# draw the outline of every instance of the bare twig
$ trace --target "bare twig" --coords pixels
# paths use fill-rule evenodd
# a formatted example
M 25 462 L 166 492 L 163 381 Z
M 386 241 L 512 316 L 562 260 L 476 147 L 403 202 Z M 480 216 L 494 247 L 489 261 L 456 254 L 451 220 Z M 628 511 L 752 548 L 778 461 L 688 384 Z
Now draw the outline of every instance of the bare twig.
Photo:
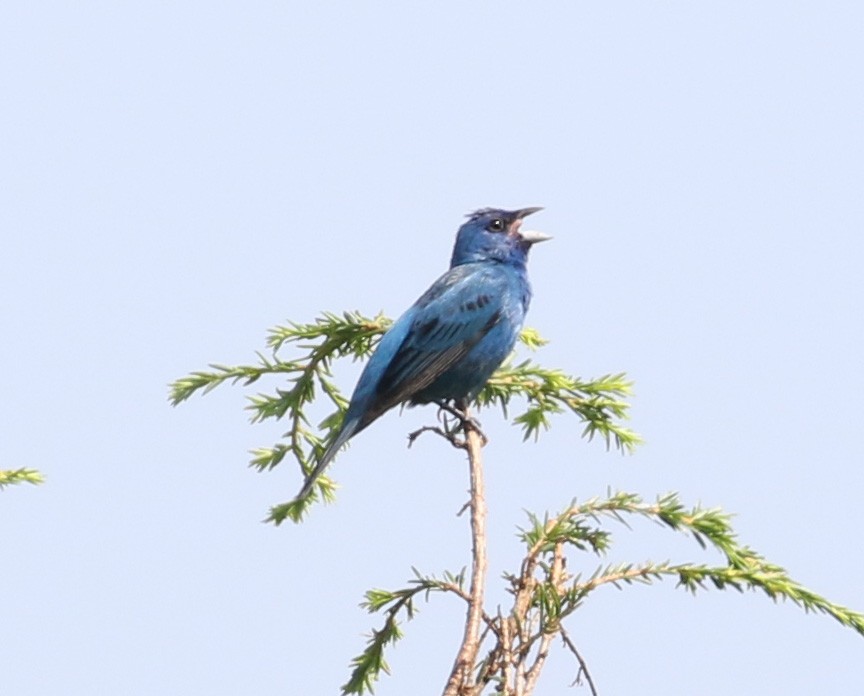
M 503 694 L 508 689 L 510 684 L 514 683 L 515 677 L 514 662 L 512 649 L 514 638 L 513 634 L 516 623 L 509 619 L 504 619 L 501 615 L 499 610 L 499 617 L 502 622 L 502 629 L 506 629 L 502 634 L 501 644 L 502 646 L 502 656 L 504 685 Z
M 440 583 L 440 590 L 452 593 L 464 600 L 467 604 L 471 604 L 472 598 L 470 594 L 454 583 L 447 582 Z M 491 630 L 497 637 L 500 633 L 497 623 L 486 612 L 481 612 L 482 621 L 486 624 L 486 628 L 484 634 Z
M 470 415 L 466 401 L 457 405 L 463 418 L 462 425 L 467 447 L 470 476 L 472 555 L 472 566 L 467 617 L 464 636 L 443 696 L 468 696 L 479 693 L 480 687 L 474 686 L 472 674 L 480 646 L 480 631 L 483 620 L 483 606 L 487 568 L 486 507 L 481 453 L 483 438 Z
M 449 432 L 439 427 L 431 426 L 424 426 L 408 434 L 408 449 L 413 445 L 417 438 L 424 433 L 429 432 L 436 434 L 445 439 L 458 449 L 467 449 L 467 443 L 463 440 L 458 438 L 455 433 Z
M 557 630 L 563 630 L 556 620 L 552 625 L 540 626 L 543 631 L 537 655 L 531 667 L 527 671 L 525 677 L 524 693 L 529 694 L 533 693 L 539 676 L 548 656 L 551 643 Z M 562 586 L 565 580 L 563 543 L 559 542 L 555 545 L 550 577 L 551 582 L 559 596 L 563 590 Z
M 599 696 L 589 671 L 586 663 L 566 631 L 563 626 L 559 626 L 559 631 L 563 641 L 575 656 L 580 666 L 573 684 L 580 684 L 583 674 L 585 678 L 593 696 Z

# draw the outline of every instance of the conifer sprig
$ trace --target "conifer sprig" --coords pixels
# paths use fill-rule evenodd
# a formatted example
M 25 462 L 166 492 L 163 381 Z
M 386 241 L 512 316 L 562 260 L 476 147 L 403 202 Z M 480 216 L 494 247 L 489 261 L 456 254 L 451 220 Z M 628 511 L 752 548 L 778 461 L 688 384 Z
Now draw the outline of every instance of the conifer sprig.
M 20 468 L 13 470 L 0 470 L 0 490 L 7 486 L 25 483 L 36 485 L 43 483 L 44 479 L 41 473 L 37 470 L 26 468 Z

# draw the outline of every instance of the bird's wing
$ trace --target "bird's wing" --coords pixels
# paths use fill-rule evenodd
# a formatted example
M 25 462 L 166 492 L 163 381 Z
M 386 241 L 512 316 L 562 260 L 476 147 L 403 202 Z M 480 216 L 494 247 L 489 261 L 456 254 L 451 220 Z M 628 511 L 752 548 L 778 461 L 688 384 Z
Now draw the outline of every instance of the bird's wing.
M 376 391 L 380 401 L 392 405 L 400 403 L 431 384 L 442 374 L 466 355 L 474 345 L 494 327 L 501 317 L 501 297 L 504 289 L 493 274 L 473 264 L 466 264 L 452 269 L 438 280 L 417 302 L 410 310 L 411 322 L 404 338 L 378 382 Z

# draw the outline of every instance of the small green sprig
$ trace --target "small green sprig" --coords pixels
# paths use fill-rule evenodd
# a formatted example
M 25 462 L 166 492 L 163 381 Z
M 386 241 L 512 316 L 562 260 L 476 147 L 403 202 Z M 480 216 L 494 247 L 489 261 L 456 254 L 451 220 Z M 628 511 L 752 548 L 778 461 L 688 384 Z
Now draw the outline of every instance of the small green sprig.
M 482 405 L 499 405 L 507 416 L 510 402 L 517 397 L 523 397 L 528 407 L 514 418 L 514 423 L 522 426 L 524 439 L 536 438 L 551 427 L 551 416 L 569 411 L 578 416 L 585 424 L 583 435 L 589 439 L 600 434 L 609 449 L 612 443 L 622 451 L 632 452 L 642 440 L 638 435 L 621 424 L 628 416 L 629 404 L 622 399 L 632 395 L 632 382 L 628 381 L 623 373 L 605 376 L 589 381 L 579 380 L 559 370 L 544 368 L 529 360 L 514 365 L 508 362 L 494 374 L 477 398 Z
M 272 391 L 249 396 L 247 406 L 254 424 L 272 419 L 288 421 L 288 429 L 282 442 L 252 450 L 251 466 L 260 471 L 272 470 L 289 456 L 297 462 L 304 476 L 308 475 L 323 452 L 338 434 L 348 402 L 333 380 L 331 369 L 334 360 L 348 358 L 355 360 L 367 358 L 393 321 L 380 314 L 370 318 L 355 311 L 342 314 L 325 313 L 309 324 L 292 322 L 269 330 L 267 345 L 273 355 L 257 354 L 258 364 L 233 366 L 211 363 L 210 370 L 196 371 L 170 384 L 169 401 L 176 406 L 198 392 L 205 394 L 225 383 L 250 386 L 266 375 L 275 375 L 287 380 L 287 386 L 277 386 Z M 569 411 L 578 415 L 585 424 L 584 435 L 589 438 L 599 434 L 609 447 L 611 443 L 623 451 L 631 451 L 640 441 L 639 436 L 623 426 L 630 405 L 623 399 L 631 394 L 631 383 L 621 374 L 585 381 L 526 361 L 515 365 L 507 363 L 496 372 L 478 396 L 478 404 L 500 406 L 506 416 L 516 401 L 522 402 L 522 409 L 513 420 L 523 428 L 525 437 L 536 437 L 550 426 L 551 416 Z M 272 506 L 267 520 L 278 524 L 289 518 L 298 522 L 316 497 Z M 336 484 L 326 475 L 317 480 L 316 495 L 326 501 L 333 501 Z M 524 329 L 520 336 L 521 343 L 533 351 L 547 342 L 533 329 Z M 319 399 L 331 410 L 314 428 L 309 421 L 308 410 Z M 281 352 L 299 348 L 300 357 L 283 358 Z
M 24 468 L 13 470 L 0 470 L 0 490 L 7 486 L 25 483 L 36 485 L 43 483 L 44 479 L 41 473 L 37 470 Z
M 351 661 L 353 669 L 349 680 L 342 687 L 342 694 L 355 694 L 372 693 L 374 684 L 380 677 L 382 673 L 390 673 L 389 667 L 384 657 L 384 651 L 387 646 L 394 644 L 403 637 L 398 618 L 402 613 L 406 621 L 413 619 L 417 611 L 415 599 L 421 595 L 428 601 L 431 592 L 453 593 L 464 599 L 468 598 L 464 588 L 464 571 L 458 574 L 445 572 L 441 579 L 431 576 L 424 576 L 416 568 L 412 568 L 415 577 L 409 581 L 408 587 L 393 591 L 378 589 L 374 589 L 367 592 L 361 606 L 371 613 L 383 612 L 385 617 L 384 625 L 371 633 L 365 650 Z
M 258 353 L 258 364 L 231 367 L 219 364 L 210 364 L 211 371 L 197 371 L 171 384 L 169 399 L 173 406 L 183 402 L 197 392 L 206 393 L 227 382 L 249 386 L 265 375 L 287 376 L 289 388 L 276 387 L 272 393 L 260 393 L 249 396 L 247 410 L 251 411 L 250 420 L 255 424 L 271 419 L 287 419 L 290 428 L 284 435 L 285 441 L 252 450 L 251 466 L 260 471 L 274 469 L 288 454 L 298 463 L 304 476 L 311 472 L 318 458 L 338 432 L 348 402 L 332 379 L 331 366 L 333 360 L 346 357 L 357 359 L 366 357 L 392 322 L 381 314 L 371 319 L 356 312 L 339 315 L 327 312 L 310 324 L 292 322 L 269 330 L 267 342 L 273 357 Z M 309 499 L 272 506 L 267 520 L 279 524 L 287 518 L 299 521 L 313 500 Z M 313 429 L 308 420 L 307 409 L 321 395 L 333 410 Z M 333 501 L 335 494 L 335 483 L 323 475 L 317 482 L 316 491 L 325 501 Z M 279 354 L 280 350 L 293 345 L 302 351 L 300 358 L 285 360 Z

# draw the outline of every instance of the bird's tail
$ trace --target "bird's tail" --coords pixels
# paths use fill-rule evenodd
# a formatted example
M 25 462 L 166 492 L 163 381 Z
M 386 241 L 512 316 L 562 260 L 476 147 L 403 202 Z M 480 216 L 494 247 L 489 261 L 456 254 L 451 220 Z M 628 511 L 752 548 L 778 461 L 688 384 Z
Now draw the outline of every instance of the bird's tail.
M 359 420 L 355 419 L 344 424 L 337 437 L 322 455 L 319 461 L 307 478 L 301 490 L 294 500 L 298 501 L 307 498 L 311 493 L 316 481 L 323 473 L 338 451 L 358 430 Z

